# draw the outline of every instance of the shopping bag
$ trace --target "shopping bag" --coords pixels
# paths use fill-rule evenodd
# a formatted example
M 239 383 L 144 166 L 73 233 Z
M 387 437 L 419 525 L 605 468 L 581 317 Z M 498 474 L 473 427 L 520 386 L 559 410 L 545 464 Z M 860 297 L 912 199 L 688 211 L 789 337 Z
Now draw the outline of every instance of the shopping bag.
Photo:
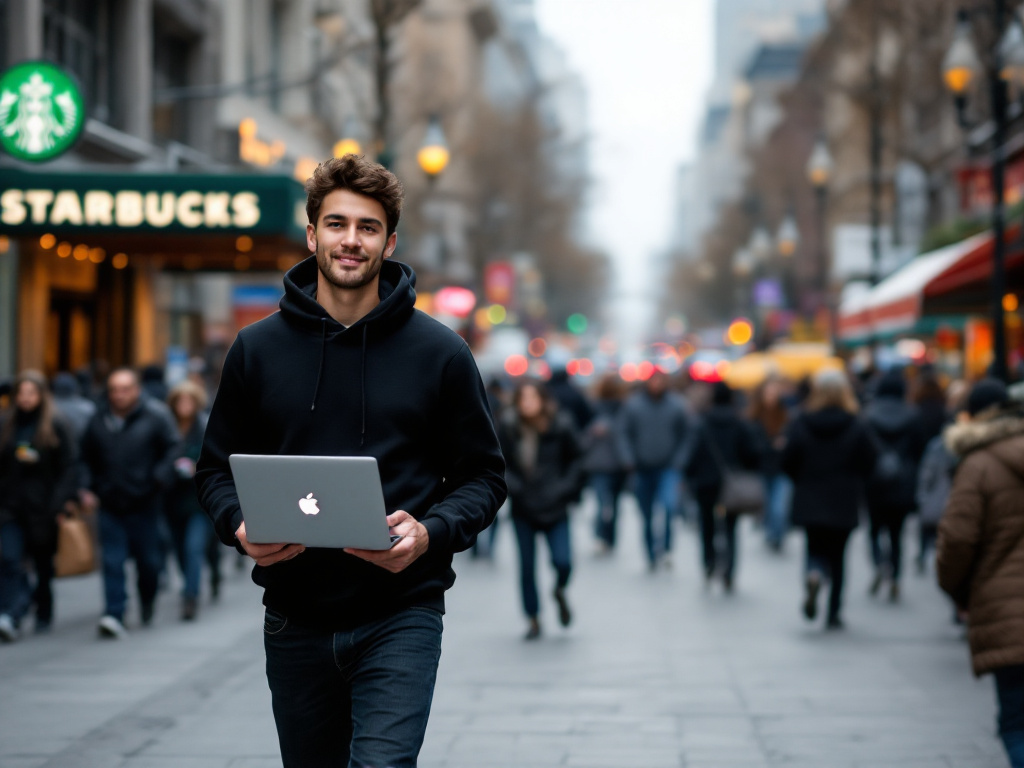
M 57 550 L 54 560 L 55 576 L 60 577 L 76 576 L 90 573 L 96 569 L 96 549 L 90 528 L 86 520 L 79 514 L 60 514 L 58 518 L 58 527 Z
M 727 515 L 736 515 L 759 512 L 764 508 L 765 500 L 764 482 L 760 473 L 749 471 L 726 469 L 723 474 L 723 483 L 718 505 L 723 513 Z

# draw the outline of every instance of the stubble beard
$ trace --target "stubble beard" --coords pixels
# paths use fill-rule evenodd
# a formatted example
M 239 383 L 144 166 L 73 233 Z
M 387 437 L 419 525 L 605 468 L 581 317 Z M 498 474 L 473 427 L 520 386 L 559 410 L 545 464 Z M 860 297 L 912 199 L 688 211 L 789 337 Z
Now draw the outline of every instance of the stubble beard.
M 333 260 L 330 254 L 318 244 L 316 254 L 317 264 L 320 272 L 329 284 L 337 288 L 349 290 L 353 290 L 361 288 L 372 283 L 378 276 L 384 260 L 383 255 L 387 245 L 376 258 L 371 257 L 367 262 L 367 270 L 362 273 L 358 271 L 339 274 L 332 272 Z

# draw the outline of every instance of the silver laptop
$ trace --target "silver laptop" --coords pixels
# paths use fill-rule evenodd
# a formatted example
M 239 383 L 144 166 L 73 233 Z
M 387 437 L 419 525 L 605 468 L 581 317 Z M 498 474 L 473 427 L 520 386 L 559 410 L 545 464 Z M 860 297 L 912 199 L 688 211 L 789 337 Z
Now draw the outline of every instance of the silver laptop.
M 389 533 L 381 483 L 376 459 L 372 457 L 328 457 L 232 454 L 229 461 L 245 524 L 247 539 L 255 543 L 296 543 L 311 547 L 387 550 L 400 538 Z

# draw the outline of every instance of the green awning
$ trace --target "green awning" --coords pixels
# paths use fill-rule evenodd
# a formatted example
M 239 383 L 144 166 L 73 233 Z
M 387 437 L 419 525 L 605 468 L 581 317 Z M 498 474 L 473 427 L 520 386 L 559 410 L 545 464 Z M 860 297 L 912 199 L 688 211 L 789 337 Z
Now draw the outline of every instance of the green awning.
M 252 235 L 274 235 L 298 242 L 305 242 L 305 194 L 301 184 L 288 176 L 253 174 L 104 173 L 52 173 L 0 168 L 0 232 L 10 236 L 52 234 L 58 237 L 95 234 Z

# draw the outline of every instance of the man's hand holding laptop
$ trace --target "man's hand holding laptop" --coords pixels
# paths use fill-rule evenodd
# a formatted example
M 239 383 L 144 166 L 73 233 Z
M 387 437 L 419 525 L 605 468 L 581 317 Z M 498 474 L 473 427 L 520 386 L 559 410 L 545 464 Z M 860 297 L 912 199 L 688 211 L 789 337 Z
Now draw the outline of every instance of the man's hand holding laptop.
M 344 551 L 394 573 L 400 573 L 424 553 L 429 548 L 429 535 L 426 528 L 404 510 L 399 510 L 387 517 L 390 533 L 401 537 L 389 550 L 372 550 L 345 548 Z
M 236 531 L 236 537 L 247 554 L 260 566 L 267 566 L 293 558 L 306 549 L 305 545 L 293 544 L 262 544 L 249 542 L 246 537 L 244 520 Z
M 429 534 L 424 526 L 403 510 L 399 510 L 387 517 L 390 533 L 401 537 L 389 550 L 373 550 L 346 548 L 344 551 L 394 573 L 401 572 L 422 555 L 429 548 Z M 303 544 L 259 544 L 247 541 L 244 521 L 236 532 L 236 537 L 250 557 L 260 566 L 268 566 L 294 558 L 307 549 Z

